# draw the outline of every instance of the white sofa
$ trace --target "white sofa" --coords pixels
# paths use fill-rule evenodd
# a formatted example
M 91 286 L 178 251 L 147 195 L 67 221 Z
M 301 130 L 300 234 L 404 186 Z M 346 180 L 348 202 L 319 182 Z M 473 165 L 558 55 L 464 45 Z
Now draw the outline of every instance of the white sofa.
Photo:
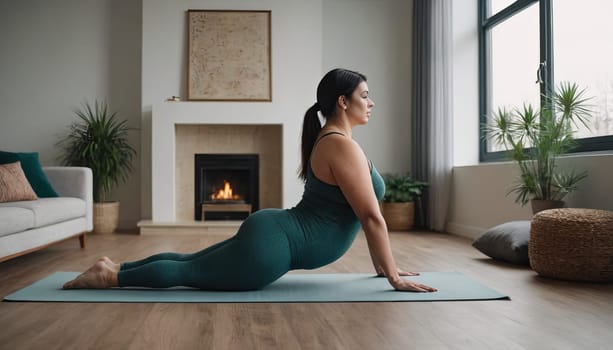
M 85 247 L 86 233 L 93 230 L 93 178 L 91 169 L 83 167 L 42 167 L 54 190 L 61 196 L 52 198 L 42 198 L 32 201 L 24 201 L 0 203 L 0 262 L 47 247 L 52 244 L 70 238 L 79 237 L 81 249 Z

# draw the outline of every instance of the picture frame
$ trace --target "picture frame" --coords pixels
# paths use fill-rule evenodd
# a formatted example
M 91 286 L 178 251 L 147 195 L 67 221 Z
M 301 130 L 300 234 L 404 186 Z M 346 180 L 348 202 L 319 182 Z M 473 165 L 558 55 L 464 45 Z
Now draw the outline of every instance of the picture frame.
M 188 56 L 187 99 L 193 101 L 259 101 L 268 102 L 272 101 L 271 56 L 271 11 L 261 10 L 187 10 L 188 30 Z

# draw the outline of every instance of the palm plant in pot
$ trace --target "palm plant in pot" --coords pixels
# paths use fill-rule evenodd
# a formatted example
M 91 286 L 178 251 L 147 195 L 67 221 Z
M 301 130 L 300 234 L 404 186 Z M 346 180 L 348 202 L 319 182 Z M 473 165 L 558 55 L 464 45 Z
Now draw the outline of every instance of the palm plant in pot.
M 560 156 L 572 150 L 576 145 L 574 134 L 579 123 L 588 128 L 587 120 L 592 116 L 585 89 L 579 89 L 578 84 L 565 82 L 560 85 L 545 102 L 540 110 L 536 110 L 528 103 L 519 108 L 508 109 L 500 108 L 493 115 L 492 122 L 485 127 L 487 137 L 509 150 L 509 158 L 517 162 L 520 170 L 520 175 L 507 194 L 516 193 L 515 202 L 524 205 L 531 201 L 533 213 L 546 209 L 564 206 L 564 197 L 576 189 L 580 181 L 587 177 L 587 172 L 565 171 L 559 169 L 557 162 Z
M 414 226 L 415 200 L 420 198 L 425 187 L 427 187 L 427 183 L 416 180 L 408 174 L 384 174 L 383 177 L 386 187 L 385 194 L 382 201 L 381 206 L 382 213 L 389 230 L 398 231 L 408 231 Z
M 125 181 L 132 170 L 132 161 L 136 153 L 135 149 L 129 144 L 127 139 L 129 128 L 126 120 L 119 120 L 116 112 L 110 113 L 107 104 L 95 101 L 93 105 L 85 103 L 82 109 L 75 112 L 79 120 L 71 124 L 69 133 L 58 143 L 64 152 L 61 158 L 62 164 L 68 166 L 83 166 L 91 168 L 93 175 L 94 221 L 94 233 L 111 233 L 115 231 L 118 225 L 119 211 L 119 201 L 108 201 L 108 196 L 114 187 L 118 185 L 121 181 Z

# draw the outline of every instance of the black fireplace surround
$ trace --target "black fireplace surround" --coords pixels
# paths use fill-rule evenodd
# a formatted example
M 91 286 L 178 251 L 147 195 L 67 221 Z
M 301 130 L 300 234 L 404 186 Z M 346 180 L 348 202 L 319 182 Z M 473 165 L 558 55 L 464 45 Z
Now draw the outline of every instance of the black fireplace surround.
M 252 212 L 258 211 L 259 207 L 259 158 L 257 154 L 195 154 L 195 220 L 202 220 L 202 204 L 225 204 L 240 203 L 251 204 Z M 244 220 L 249 214 L 245 212 L 227 211 L 206 212 L 206 220 Z M 235 198 L 227 199 L 214 199 L 213 195 L 223 189 L 225 182 L 230 183 Z

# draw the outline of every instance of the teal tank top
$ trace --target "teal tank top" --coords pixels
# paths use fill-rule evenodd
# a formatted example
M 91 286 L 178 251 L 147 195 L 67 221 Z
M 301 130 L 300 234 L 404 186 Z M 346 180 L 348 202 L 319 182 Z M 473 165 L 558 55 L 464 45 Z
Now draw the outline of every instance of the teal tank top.
M 291 269 L 311 269 L 321 267 L 334 261 L 343 255 L 350 247 L 361 227 L 360 222 L 338 186 L 327 184 L 317 178 L 309 167 L 307 174 L 307 178 L 302 199 L 294 208 L 287 210 L 292 219 L 284 223 L 291 225 L 284 230 L 288 235 L 292 258 Z M 384 181 L 373 165 L 371 167 L 371 172 L 372 185 L 377 198 L 382 200 L 385 190 Z

